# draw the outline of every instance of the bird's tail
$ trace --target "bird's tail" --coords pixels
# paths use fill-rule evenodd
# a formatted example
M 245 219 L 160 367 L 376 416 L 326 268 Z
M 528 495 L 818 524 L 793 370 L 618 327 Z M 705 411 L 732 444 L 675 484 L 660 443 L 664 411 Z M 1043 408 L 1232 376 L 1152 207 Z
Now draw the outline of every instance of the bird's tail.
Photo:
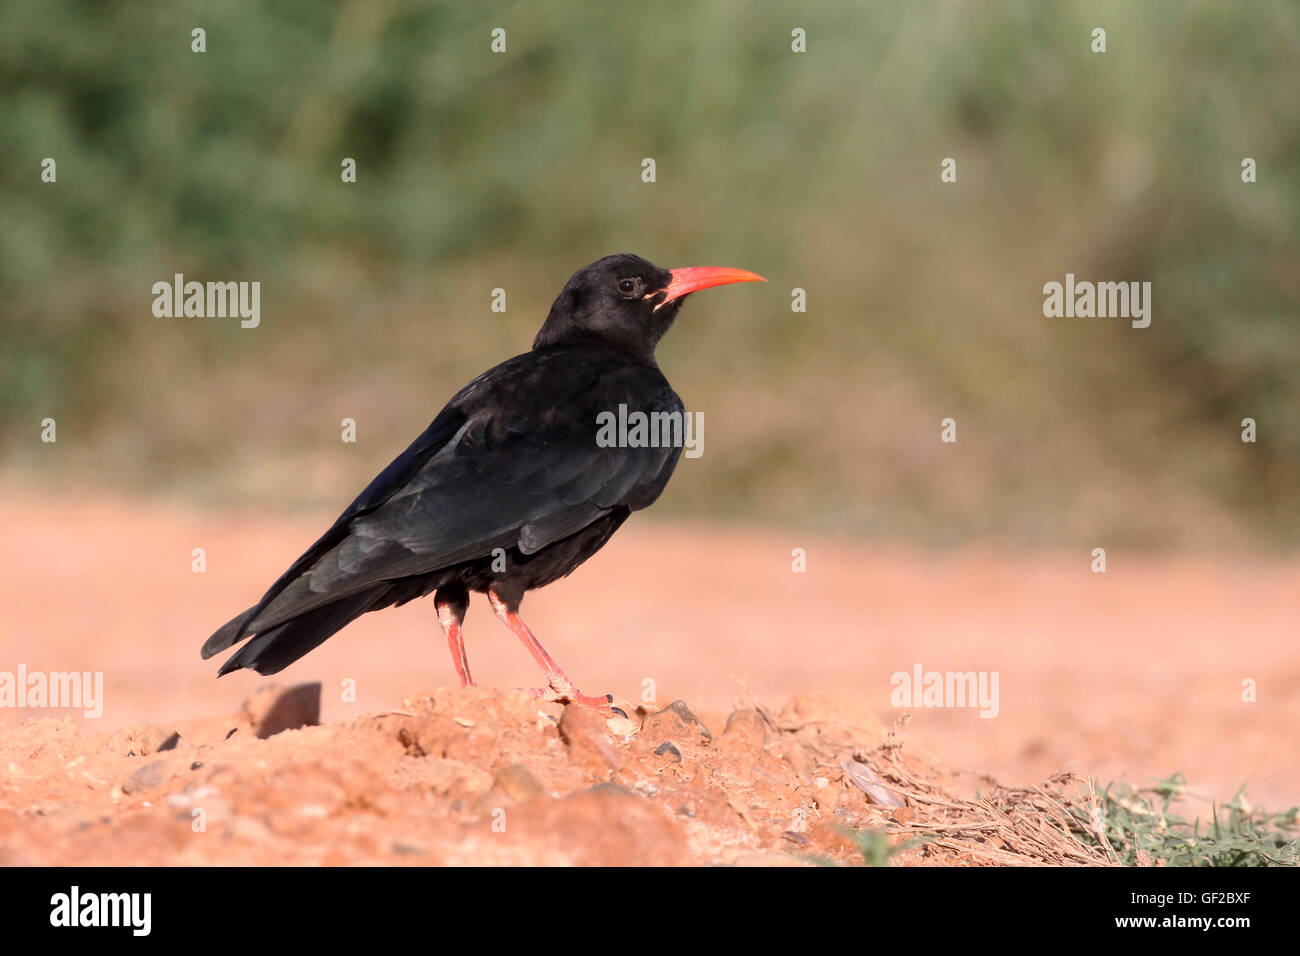
M 237 615 L 219 629 L 206 640 L 201 649 L 201 656 L 205 661 L 218 653 L 232 646 L 244 637 L 243 629 L 245 624 L 256 609 L 256 605 Z
M 391 585 L 386 583 L 312 610 L 256 634 L 221 666 L 218 676 L 243 668 L 249 668 L 263 675 L 274 674 L 301 658 L 356 618 L 370 610 L 386 605 Z M 249 609 L 233 619 L 213 634 L 202 647 L 202 657 L 206 659 L 240 641 L 248 615 L 255 609 Z

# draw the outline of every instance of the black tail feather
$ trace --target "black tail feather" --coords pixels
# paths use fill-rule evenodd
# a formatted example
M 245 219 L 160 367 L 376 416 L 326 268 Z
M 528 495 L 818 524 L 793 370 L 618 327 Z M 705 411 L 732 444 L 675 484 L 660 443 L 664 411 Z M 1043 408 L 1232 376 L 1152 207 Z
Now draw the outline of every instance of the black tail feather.
M 244 627 L 257 607 L 255 606 L 246 610 L 233 618 L 214 633 L 206 640 L 201 649 L 201 657 L 205 660 L 232 646 L 244 637 Z
M 301 658 L 360 615 L 389 603 L 391 585 L 386 583 L 377 587 L 310 611 L 255 635 L 219 669 L 218 676 L 243 668 L 249 668 L 263 675 L 274 674 Z M 215 633 L 204 646 L 204 658 L 208 657 L 235 641 L 246 612 Z

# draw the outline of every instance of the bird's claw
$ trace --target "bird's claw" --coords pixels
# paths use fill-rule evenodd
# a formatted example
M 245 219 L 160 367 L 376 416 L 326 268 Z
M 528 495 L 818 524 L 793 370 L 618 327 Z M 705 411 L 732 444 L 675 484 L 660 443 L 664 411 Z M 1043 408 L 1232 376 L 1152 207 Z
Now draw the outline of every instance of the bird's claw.
M 594 696 L 584 695 L 572 686 L 562 686 L 558 687 L 553 684 L 543 688 L 534 688 L 533 692 L 540 700 L 564 704 L 576 704 L 615 714 L 626 719 L 626 714 L 621 708 L 613 707 L 613 695 Z

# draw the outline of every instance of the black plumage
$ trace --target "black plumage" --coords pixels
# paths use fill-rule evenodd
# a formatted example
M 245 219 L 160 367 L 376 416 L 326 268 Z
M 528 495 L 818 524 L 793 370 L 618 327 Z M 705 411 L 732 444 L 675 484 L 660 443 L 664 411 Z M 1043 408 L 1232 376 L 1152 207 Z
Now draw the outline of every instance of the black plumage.
M 268 590 L 259 602 L 220 628 L 202 646 L 204 659 L 247 640 L 220 668 L 220 675 L 242 667 L 271 675 L 294 662 L 361 614 L 438 592 L 435 599 L 463 684 L 471 683 L 459 634 L 470 590 L 488 593 L 499 616 L 520 635 L 546 669 L 555 697 L 581 698 L 516 616 L 524 593 L 564 577 L 603 546 L 631 512 L 650 506 L 661 494 L 679 459 L 681 447 L 601 447 L 596 441 L 598 416 L 622 406 L 647 413 L 684 413 L 684 406 L 655 363 L 654 348 L 675 318 L 685 295 L 711 285 L 759 279 L 751 273 L 716 269 L 663 270 L 634 255 L 609 256 L 577 272 L 561 291 L 531 350 L 499 364 L 464 387 L 401 455 L 379 474 L 333 524 Z

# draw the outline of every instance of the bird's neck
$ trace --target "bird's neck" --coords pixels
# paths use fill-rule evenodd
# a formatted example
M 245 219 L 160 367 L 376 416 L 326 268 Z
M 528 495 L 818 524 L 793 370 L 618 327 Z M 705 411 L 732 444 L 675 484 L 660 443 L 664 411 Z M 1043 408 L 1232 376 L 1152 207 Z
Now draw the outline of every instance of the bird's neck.
M 653 344 L 594 332 L 576 326 L 559 324 L 553 325 L 549 320 L 539 332 L 532 345 L 533 351 L 538 352 L 559 349 L 579 349 L 617 352 L 632 363 L 658 368 Z

